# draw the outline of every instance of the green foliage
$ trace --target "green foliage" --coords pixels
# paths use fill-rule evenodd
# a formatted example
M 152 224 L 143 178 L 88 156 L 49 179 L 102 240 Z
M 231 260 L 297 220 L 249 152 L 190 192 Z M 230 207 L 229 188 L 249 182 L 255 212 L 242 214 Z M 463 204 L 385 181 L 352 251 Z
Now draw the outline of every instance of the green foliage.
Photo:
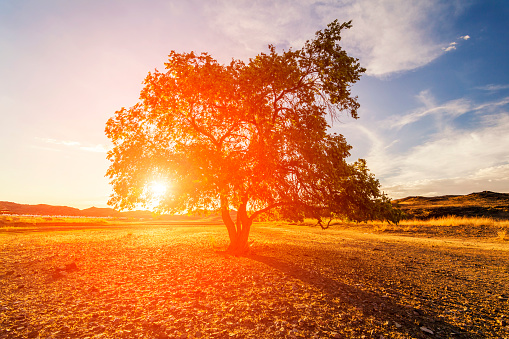
M 232 240 L 243 236 L 246 243 L 250 225 L 256 216 L 276 208 L 284 215 L 299 214 L 327 217 L 342 215 L 355 220 L 389 217 L 388 199 L 379 191 L 379 183 L 368 171 L 363 159 L 351 165 L 346 162 L 350 148 L 342 135 L 328 134 L 329 123 L 343 112 L 357 119 L 358 99 L 351 95 L 350 88 L 365 70 L 339 46 L 341 30 L 351 28 L 351 22 L 340 24 L 335 20 L 325 30 L 317 32 L 314 40 L 307 41 L 302 49 L 277 52 L 275 46 L 269 46 L 269 52 L 260 54 L 246 63 L 236 60 L 223 66 L 207 54 L 181 53 L 171 52 L 164 72 L 155 71 L 146 77 L 139 103 L 128 109 L 122 108 L 107 122 L 106 133 L 115 146 L 107 157 L 112 163 L 108 171 L 114 192 L 109 203 L 118 208 L 130 208 L 147 200 L 146 184 L 157 176 L 172 182 L 173 191 L 160 205 L 161 210 L 173 212 L 220 209 Z M 228 212 L 231 208 L 237 210 L 237 222 L 232 221 Z

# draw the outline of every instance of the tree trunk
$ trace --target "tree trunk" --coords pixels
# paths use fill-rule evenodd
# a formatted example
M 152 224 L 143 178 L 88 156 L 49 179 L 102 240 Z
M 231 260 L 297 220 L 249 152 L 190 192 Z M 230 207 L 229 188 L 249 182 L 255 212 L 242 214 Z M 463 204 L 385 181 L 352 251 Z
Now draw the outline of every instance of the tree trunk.
M 223 221 L 228 231 L 230 242 L 231 244 L 233 239 L 237 238 L 236 237 L 236 229 L 235 224 L 231 218 L 229 211 L 228 203 L 227 199 L 223 196 L 221 196 L 221 212 Z
M 232 219 L 229 213 L 229 210 L 226 198 L 221 198 L 221 206 L 222 218 L 227 228 L 230 241 L 227 251 L 232 254 L 237 255 L 242 255 L 247 253 L 249 249 L 249 245 L 248 241 L 250 229 L 252 223 L 252 219 L 248 217 L 246 209 L 246 203 L 243 202 L 239 208 L 237 214 L 237 219 L 236 224 Z

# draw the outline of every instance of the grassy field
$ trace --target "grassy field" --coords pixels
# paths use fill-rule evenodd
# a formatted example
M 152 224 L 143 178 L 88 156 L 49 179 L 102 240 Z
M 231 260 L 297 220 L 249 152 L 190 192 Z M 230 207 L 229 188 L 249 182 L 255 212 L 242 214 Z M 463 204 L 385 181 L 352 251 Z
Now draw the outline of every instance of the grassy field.
M 13 215 L 0 215 L 0 228 L 15 227 L 45 226 L 57 224 L 58 225 L 77 225 L 81 224 L 86 225 L 104 225 L 113 224 L 119 221 L 119 219 L 111 218 L 74 217 L 36 216 Z
M 424 220 L 417 219 L 403 220 L 397 225 L 393 224 L 376 222 L 370 222 L 366 224 L 366 228 L 379 232 L 389 232 L 415 234 L 446 237 L 457 236 L 463 236 L 479 238 L 498 238 L 501 240 L 509 240 L 509 220 L 500 220 L 492 218 L 482 217 L 467 217 L 445 216 L 446 217 L 432 218 Z
M 326 230 L 306 225 L 292 225 L 285 223 L 256 223 L 252 231 L 252 251 L 247 257 L 231 257 L 222 252 L 228 241 L 225 227 L 212 224 L 175 225 L 156 220 L 149 223 L 106 220 L 74 224 L 70 221 L 47 220 L 32 224 L 25 221 L 11 222 L 0 225 L 0 338 L 332 338 L 509 338 L 509 242 L 496 233 L 507 229 L 507 223 L 486 220 L 474 226 L 463 220 L 456 224 L 450 220 L 408 225 L 360 224 L 337 224 Z

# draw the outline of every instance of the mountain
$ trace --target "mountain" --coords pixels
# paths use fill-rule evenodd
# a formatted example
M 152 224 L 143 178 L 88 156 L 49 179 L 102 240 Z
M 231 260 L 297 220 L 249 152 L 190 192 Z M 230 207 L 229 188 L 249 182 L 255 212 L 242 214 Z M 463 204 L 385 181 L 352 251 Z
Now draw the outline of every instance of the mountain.
M 65 206 L 57 206 L 42 204 L 33 205 L 25 204 L 20 204 L 4 201 L 0 201 L 0 214 L 7 214 L 32 215 L 68 216 L 100 217 L 122 217 L 145 218 L 151 218 L 153 214 L 149 211 L 136 211 L 120 212 L 110 208 L 101 208 L 93 207 L 81 210 L 76 208 Z
M 410 197 L 399 199 L 393 201 L 393 206 L 400 208 L 410 218 L 422 219 L 433 218 L 437 218 L 446 216 L 483 217 L 490 217 L 498 219 L 509 219 L 509 193 L 500 193 L 488 191 L 484 191 L 463 195 L 449 195 L 433 197 L 412 196 Z
M 509 193 L 501 193 L 486 191 L 464 195 L 450 195 L 431 197 L 413 196 L 395 200 L 392 202 L 394 206 L 399 208 L 410 218 L 424 219 L 428 218 L 448 216 L 485 217 L 490 217 L 500 219 L 509 219 Z M 149 211 L 134 211 L 120 212 L 110 208 L 99 208 L 93 207 L 82 210 L 66 206 L 56 206 L 41 204 L 35 205 L 19 204 L 11 202 L 0 201 L 0 214 L 46 215 L 101 217 L 151 218 L 153 214 Z M 185 216 L 162 216 L 168 220 L 178 221 L 185 220 L 193 220 L 193 217 Z M 220 215 L 213 214 L 205 218 L 211 221 L 220 221 Z
M 91 217 L 120 217 L 122 213 L 113 209 L 109 208 L 102 208 L 92 207 L 86 209 L 80 210 L 81 215 Z
M 55 206 L 43 204 L 33 205 L 23 204 L 19 204 L 11 202 L 4 201 L 0 201 L 0 211 L 4 214 L 8 213 L 12 214 L 39 215 L 57 215 L 76 216 L 80 216 L 81 211 L 78 209 L 66 206 Z

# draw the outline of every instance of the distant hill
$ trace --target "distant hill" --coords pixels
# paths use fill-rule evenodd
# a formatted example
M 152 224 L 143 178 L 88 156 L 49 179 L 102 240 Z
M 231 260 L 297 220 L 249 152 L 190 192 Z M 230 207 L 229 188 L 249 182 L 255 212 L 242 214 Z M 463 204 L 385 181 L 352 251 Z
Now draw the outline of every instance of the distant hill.
M 408 217 L 420 219 L 435 218 L 452 215 L 452 216 L 479 217 L 490 217 L 498 219 L 509 219 L 509 193 L 500 193 L 488 191 L 484 191 L 465 195 L 449 195 L 433 197 L 412 196 L 405 198 L 394 200 L 392 204 L 405 212 Z
M 413 196 L 392 201 L 394 206 L 399 208 L 410 218 L 425 219 L 429 218 L 446 216 L 489 217 L 500 219 L 509 219 L 509 193 L 499 193 L 486 191 L 464 195 L 450 195 L 431 197 Z M 0 212 L 3 213 L 29 215 L 48 215 L 98 217 L 119 217 L 142 218 L 151 218 L 153 214 L 149 211 L 134 211 L 120 212 L 110 208 L 99 208 L 93 207 L 82 210 L 66 206 L 56 206 L 41 204 L 35 205 L 19 204 L 11 202 L 0 201 Z M 193 217 L 182 215 L 184 216 L 163 216 L 164 219 L 171 221 L 191 221 L 195 219 L 203 219 L 204 217 Z M 221 221 L 221 216 L 217 214 L 213 214 L 204 218 L 210 222 L 211 221 Z M 235 220 L 235 214 L 233 211 L 232 216 Z
M 81 210 L 76 208 L 65 206 L 57 206 L 42 204 L 33 205 L 25 204 L 20 204 L 4 201 L 0 201 L 0 213 L 5 214 L 32 215 L 68 216 L 99 217 L 123 217 L 144 218 L 148 218 L 152 217 L 152 213 L 149 211 L 136 211 L 120 212 L 110 208 L 101 208 L 93 207 Z

